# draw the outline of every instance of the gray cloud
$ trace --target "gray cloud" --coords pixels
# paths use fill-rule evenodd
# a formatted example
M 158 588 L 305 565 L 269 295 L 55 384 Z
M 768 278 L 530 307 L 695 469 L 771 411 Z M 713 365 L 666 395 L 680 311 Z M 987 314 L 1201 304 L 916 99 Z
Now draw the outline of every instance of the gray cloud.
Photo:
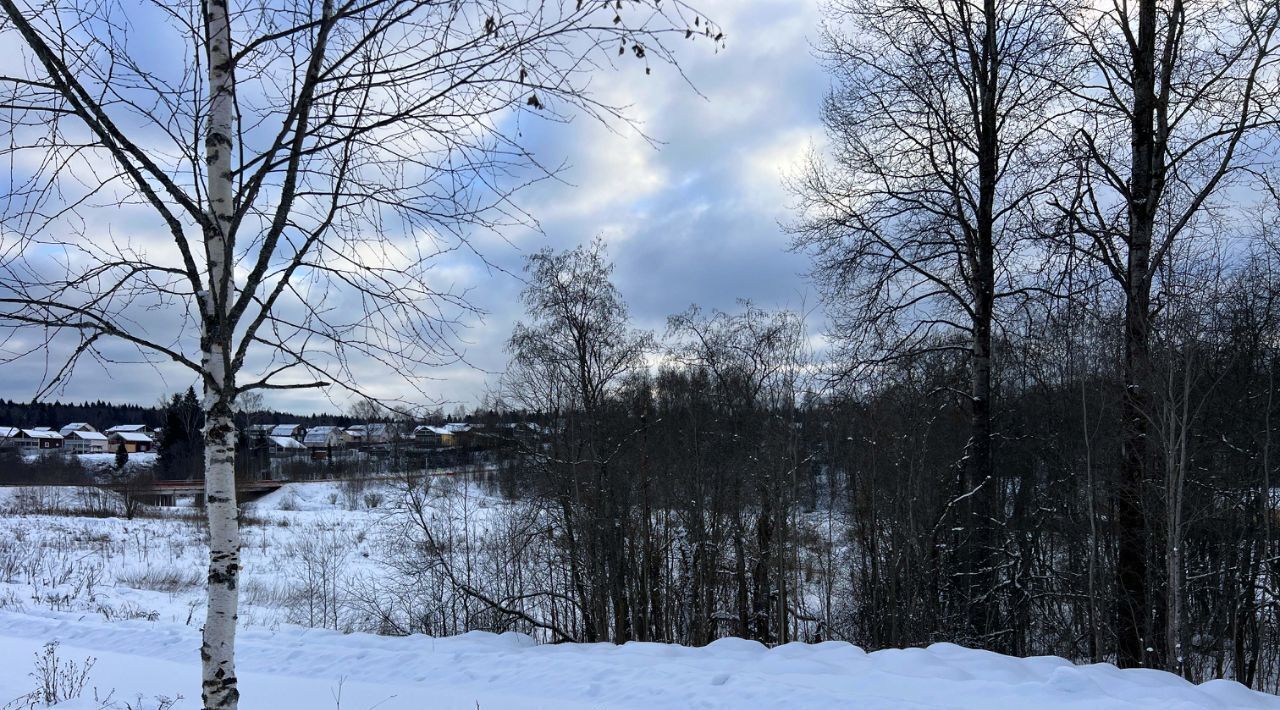
M 817 109 L 827 82 L 812 57 L 807 39 L 817 28 L 817 0 L 714 0 L 699 6 L 724 27 L 729 47 L 715 54 L 707 41 L 677 45 L 683 70 L 697 92 L 672 68 L 654 64 L 652 76 L 637 62 L 625 62 L 597 79 L 595 89 L 608 102 L 627 106 L 656 147 L 625 128 L 615 131 L 581 116 L 568 124 L 546 124 L 521 117 L 521 129 L 529 146 L 547 164 L 567 163 L 560 182 L 540 182 L 521 195 L 518 202 L 540 221 L 541 233 L 517 229 L 501 236 L 473 235 L 473 244 L 496 269 L 462 251 L 441 263 L 449 281 L 471 289 L 473 300 L 488 315 L 465 330 L 467 363 L 444 367 L 428 373 L 441 400 L 474 404 L 483 393 L 488 374 L 500 371 L 507 357 L 502 347 L 513 323 L 519 316 L 520 268 L 524 255 L 544 246 L 567 249 L 603 233 L 617 267 L 615 278 L 639 326 L 661 331 L 666 317 L 695 303 L 707 308 L 732 309 L 737 298 L 749 298 L 766 307 L 813 305 L 815 299 L 801 276 L 807 265 L 804 257 L 787 252 L 787 238 L 777 224 L 789 217 L 781 176 L 794 168 L 810 143 L 821 140 Z M 151 403 L 164 393 L 190 385 L 187 375 L 140 365 L 119 365 L 107 372 L 92 366 L 77 374 L 59 396 L 68 400 L 98 399 Z M 0 371 L 0 398 L 29 398 L 44 363 L 30 358 Z M 333 410 L 336 405 L 314 391 L 269 396 L 270 405 L 301 412 Z M 365 383 L 375 395 L 403 393 L 403 383 L 382 379 Z

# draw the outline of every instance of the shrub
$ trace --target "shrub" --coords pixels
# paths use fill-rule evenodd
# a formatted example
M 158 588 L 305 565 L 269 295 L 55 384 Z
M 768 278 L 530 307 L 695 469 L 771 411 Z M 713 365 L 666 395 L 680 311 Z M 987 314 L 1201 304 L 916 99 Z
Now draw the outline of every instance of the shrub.
M 43 650 L 36 653 L 35 669 L 28 675 L 38 684 L 36 689 L 12 702 L 7 707 L 30 709 L 43 706 L 51 706 L 77 698 L 82 694 L 87 683 L 89 673 L 97 659 L 90 657 L 80 664 L 68 659 L 59 658 L 57 654 L 59 642 L 51 641 L 44 645 Z

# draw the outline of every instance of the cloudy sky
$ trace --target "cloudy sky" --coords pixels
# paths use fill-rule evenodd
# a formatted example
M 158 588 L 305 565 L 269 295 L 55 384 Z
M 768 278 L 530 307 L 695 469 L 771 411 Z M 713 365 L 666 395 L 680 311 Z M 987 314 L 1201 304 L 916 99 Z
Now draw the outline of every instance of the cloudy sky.
M 582 116 L 568 125 L 528 126 L 528 144 L 545 164 L 566 163 L 559 183 L 540 183 L 522 194 L 519 203 L 540 221 L 541 230 L 477 237 L 477 248 L 499 269 L 489 269 L 477 258 L 461 256 L 445 266 L 488 315 L 467 330 L 465 346 L 468 362 L 433 373 L 442 402 L 476 404 L 507 358 L 502 346 L 519 314 L 520 268 L 525 255 L 545 245 L 567 249 L 602 234 L 616 264 L 615 281 L 630 307 L 637 326 L 662 332 L 666 317 L 696 303 L 706 309 L 734 309 L 736 300 L 745 297 L 764 307 L 814 308 L 816 299 L 804 279 L 805 257 L 788 252 L 788 238 L 778 224 L 791 216 L 782 179 L 822 137 L 817 112 L 827 82 L 809 47 L 818 24 L 818 0 L 714 0 L 697 4 L 724 28 L 728 48 L 714 54 L 707 42 L 678 45 L 680 61 L 692 88 L 671 68 L 659 65 L 646 77 L 641 64 L 625 62 L 595 83 L 595 91 L 609 103 L 631 106 L 629 113 L 659 145 L 654 146 L 626 130 L 616 132 Z M 147 403 L 189 384 L 184 373 L 135 365 L 110 368 L 86 367 L 55 397 L 73 401 L 93 399 Z M 4 366 L 0 376 L 0 398 L 29 399 L 45 363 L 36 358 Z M 300 393 L 276 396 L 268 403 L 299 413 L 334 409 L 322 394 Z M 394 393 L 396 382 L 377 383 L 376 392 Z

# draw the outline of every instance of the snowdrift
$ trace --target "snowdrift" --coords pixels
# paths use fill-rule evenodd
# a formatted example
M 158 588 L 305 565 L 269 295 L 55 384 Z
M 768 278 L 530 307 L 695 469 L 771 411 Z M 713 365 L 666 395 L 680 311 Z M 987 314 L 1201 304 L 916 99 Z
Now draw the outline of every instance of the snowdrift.
M 945 708 L 1062 710 L 1244 708 L 1280 708 L 1280 698 L 1249 690 L 1234 682 L 1217 680 L 1195 685 L 1168 673 L 1148 670 L 1119 670 L 1108 664 L 1077 666 L 1057 657 L 1013 658 L 948 644 L 867 653 L 847 643 L 791 644 L 769 649 L 748 640 L 724 639 L 701 649 L 654 643 L 536 645 L 524 635 L 475 633 L 445 638 L 372 636 L 282 626 L 277 629 L 245 628 L 240 635 L 242 707 L 252 710 L 341 708 L 495 710 L 518 709 L 654 708 L 797 709 L 857 708 L 863 710 Z M 47 641 L 58 640 L 59 655 L 79 661 L 90 655 L 96 658 L 85 697 L 57 706 L 71 710 L 100 707 L 91 698 L 114 692 L 116 698 L 185 696 L 174 708 L 199 708 L 198 630 L 193 626 L 141 621 L 107 623 L 80 614 L 0 612 L 0 705 L 34 688 L 31 660 Z

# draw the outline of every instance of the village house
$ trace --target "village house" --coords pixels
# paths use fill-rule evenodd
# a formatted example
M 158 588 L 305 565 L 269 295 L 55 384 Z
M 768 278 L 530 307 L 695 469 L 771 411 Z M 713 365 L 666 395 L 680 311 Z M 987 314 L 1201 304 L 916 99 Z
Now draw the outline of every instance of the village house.
M 445 423 L 444 428 L 448 433 L 442 437 L 442 443 L 446 446 L 465 446 L 470 444 L 473 438 L 473 427 L 471 424 L 454 422 L 456 423 Z
M 0 427 L 0 445 L 25 450 L 59 450 L 63 448 L 64 440 L 62 436 L 47 427 L 31 428 L 27 429 L 15 427 Z
M 123 424 L 110 427 L 104 432 L 109 435 L 110 434 L 124 432 L 145 434 L 149 436 L 155 433 L 148 425 L 142 424 Z
M 344 429 L 344 431 L 352 444 L 357 446 L 365 444 L 368 434 L 368 425 L 353 425 Z
M 421 425 L 415 428 L 412 433 L 414 443 L 423 448 L 442 448 L 463 446 L 469 443 L 472 430 L 472 425 L 464 423 L 448 423 L 443 426 Z
M 307 430 L 299 424 L 278 424 L 271 427 L 269 436 L 274 437 L 285 437 L 294 439 L 300 442 L 304 441 L 307 433 Z
M 58 433 L 64 437 L 64 449 L 71 453 L 81 454 L 86 453 L 106 453 L 108 449 L 108 437 L 89 424 L 85 423 L 71 423 L 61 428 Z
M 360 445 L 373 445 L 386 444 L 399 437 L 403 430 L 399 424 L 385 423 L 374 423 L 370 424 L 360 424 L 351 426 L 345 429 L 346 434 L 351 438 L 353 443 Z
M 156 443 L 148 434 L 134 431 L 114 431 L 108 430 L 108 445 L 109 451 L 116 451 L 122 444 L 128 454 L 142 453 L 155 451 Z
M 443 440 L 446 436 L 450 436 L 450 432 L 442 427 L 438 427 L 429 425 L 421 425 L 416 427 L 412 432 L 412 437 L 415 444 L 423 448 L 440 448 L 444 446 Z
M 268 436 L 265 441 L 267 446 L 268 454 L 272 456 L 287 456 L 304 454 L 308 451 L 308 447 L 295 439 L 290 437 L 278 436 Z
M 270 435 L 275 426 L 274 424 L 254 424 L 247 427 L 246 432 L 250 439 L 256 442 L 260 442 L 265 441 Z
M 306 433 L 302 443 L 308 448 L 313 449 L 343 448 L 352 439 L 341 427 L 325 425 L 310 428 Z

